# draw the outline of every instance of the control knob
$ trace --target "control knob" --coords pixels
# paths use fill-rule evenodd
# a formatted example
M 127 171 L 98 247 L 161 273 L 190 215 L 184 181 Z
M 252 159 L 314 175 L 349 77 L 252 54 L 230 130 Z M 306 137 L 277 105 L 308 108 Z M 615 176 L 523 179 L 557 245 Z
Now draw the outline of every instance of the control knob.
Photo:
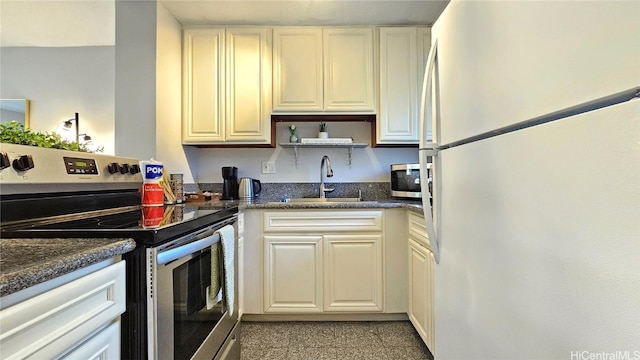
M 11 166 L 11 163 L 9 159 L 8 155 L 6 152 L 2 152 L 0 155 L 0 170 L 7 168 Z
M 121 168 L 119 164 L 117 162 L 113 162 L 108 164 L 107 169 L 110 174 L 114 174 L 121 171 L 120 168 Z
M 121 174 L 125 174 L 129 172 L 130 168 L 128 164 L 123 164 L 120 168 L 120 172 Z
M 132 164 L 131 166 L 130 164 L 129 172 L 133 175 L 134 175 L 140 172 L 140 168 L 138 164 Z
M 31 154 L 26 154 L 28 155 L 23 155 L 13 160 L 13 168 L 18 171 L 25 171 L 34 168 L 34 164 Z

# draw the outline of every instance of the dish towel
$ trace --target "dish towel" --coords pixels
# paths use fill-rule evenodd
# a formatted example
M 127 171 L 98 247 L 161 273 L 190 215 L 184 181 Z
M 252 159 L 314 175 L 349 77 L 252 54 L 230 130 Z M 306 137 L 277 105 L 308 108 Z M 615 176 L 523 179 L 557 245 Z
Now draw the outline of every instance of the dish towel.
M 208 293 L 207 310 L 211 309 L 216 303 L 220 301 L 221 279 L 221 275 L 222 271 L 220 265 L 220 261 L 222 254 L 221 246 L 220 242 L 215 242 L 211 247 L 211 280 L 210 285 L 207 289 Z
M 234 271 L 235 257 L 234 251 L 235 239 L 235 231 L 232 225 L 226 225 L 216 232 L 220 234 L 222 245 L 223 260 L 225 293 L 226 300 L 229 312 L 232 315 L 234 311 L 234 300 L 235 288 L 234 281 L 235 275 Z

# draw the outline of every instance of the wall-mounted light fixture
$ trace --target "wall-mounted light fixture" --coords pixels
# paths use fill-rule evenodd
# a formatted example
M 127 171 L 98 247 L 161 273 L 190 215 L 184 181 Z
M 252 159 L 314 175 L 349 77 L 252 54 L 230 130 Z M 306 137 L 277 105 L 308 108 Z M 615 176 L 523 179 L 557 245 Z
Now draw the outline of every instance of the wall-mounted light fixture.
M 75 112 L 75 118 L 64 121 L 63 124 L 65 130 L 70 130 L 75 124 L 75 140 L 77 144 L 78 142 L 79 144 L 81 136 L 84 142 L 90 141 L 92 139 L 91 138 L 88 134 L 84 133 L 81 134 L 79 130 L 79 113 Z

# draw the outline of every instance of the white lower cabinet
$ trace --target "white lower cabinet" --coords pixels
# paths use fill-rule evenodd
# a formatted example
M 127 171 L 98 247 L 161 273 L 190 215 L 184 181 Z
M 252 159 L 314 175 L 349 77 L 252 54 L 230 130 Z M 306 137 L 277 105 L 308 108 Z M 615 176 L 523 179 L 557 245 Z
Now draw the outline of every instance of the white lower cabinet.
M 322 302 L 322 236 L 316 235 L 264 235 L 265 246 L 264 295 L 265 312 L 319 312 L 323 311 Z
M 68 358 L 72 359 L 83 358 L 94 359 L 119 358 L 120 354 L 119 338 L 120 334 L 119 317 L 125 310 L 125 265 L 123 260 L 114 264 L 83 276 L 65 284 L 7 307 L 3 307 L 0 312 L 0 322 L 2 329 L 0 336 L 0 352 L 3 359 L 17 359 L 30 358 L 35 359 Z M 37 291 L 38 284 L 32 290 Z M 32 291 L 31 287 L 23 291 Z
M 121 355 L 120 350 L 120 322 L 116 321 L 92 337 L 87 341 L 63 357 L 65 359 L 87 359 L 92 360 L 115 359 L 119 359 Z
M 383 312 L 382 210 L 353 211 L 345 210 L 337 211 L 333 210 L 325 211 L 316 210 L 294 211 L 265 211 L 263 215 L 264 272 L 264 313 L 351 312 Z
M 435 261 L 429 245 L 428 239 L 422 218 L 415 214 L 409 212 L 408 217 L 409 237 L 408 242 L 409 252 L 408 256 L 409 288 L 409 297 L 408 316 L 420 336 L 433 354 L 434 350 L 434 324 L 434 272 Z
M 374 234 L 366 235 L 339 235 L 324 235 L 325 256 L 324 267 L 324 311 L 382 311 L 382 236 Z

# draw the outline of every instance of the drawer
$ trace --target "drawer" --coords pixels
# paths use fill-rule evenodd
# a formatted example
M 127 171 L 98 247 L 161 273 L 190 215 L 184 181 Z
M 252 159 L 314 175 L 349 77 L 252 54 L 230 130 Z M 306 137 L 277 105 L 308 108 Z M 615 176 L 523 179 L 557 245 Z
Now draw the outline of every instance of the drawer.
M 264 211 L 263 216 L 264 232 L 293 232 L 298 233 L 302 232 L 321 231 L 325 232 L 330 231 L 382 231 L 382 210 L 360 210 L 356 211 L 346 210 L 316 210 L 288 211 Z
M 409 212 L 408 215 L 408 230 L 409 236 L 422 245 L 427 247 L 430 251 L 431 248 L 425 221 L 423 217 L 415 213 Z
M 31 356 L 38 358 L 54 358 L 60 356 L 121 315 L 125 310 L 125 261 L 120 262 L 92 273 L 66 284 L 7 308 L 0 310 L 0 321 L 2 328 L 0 343 L 3 358 L 23 358 Z

